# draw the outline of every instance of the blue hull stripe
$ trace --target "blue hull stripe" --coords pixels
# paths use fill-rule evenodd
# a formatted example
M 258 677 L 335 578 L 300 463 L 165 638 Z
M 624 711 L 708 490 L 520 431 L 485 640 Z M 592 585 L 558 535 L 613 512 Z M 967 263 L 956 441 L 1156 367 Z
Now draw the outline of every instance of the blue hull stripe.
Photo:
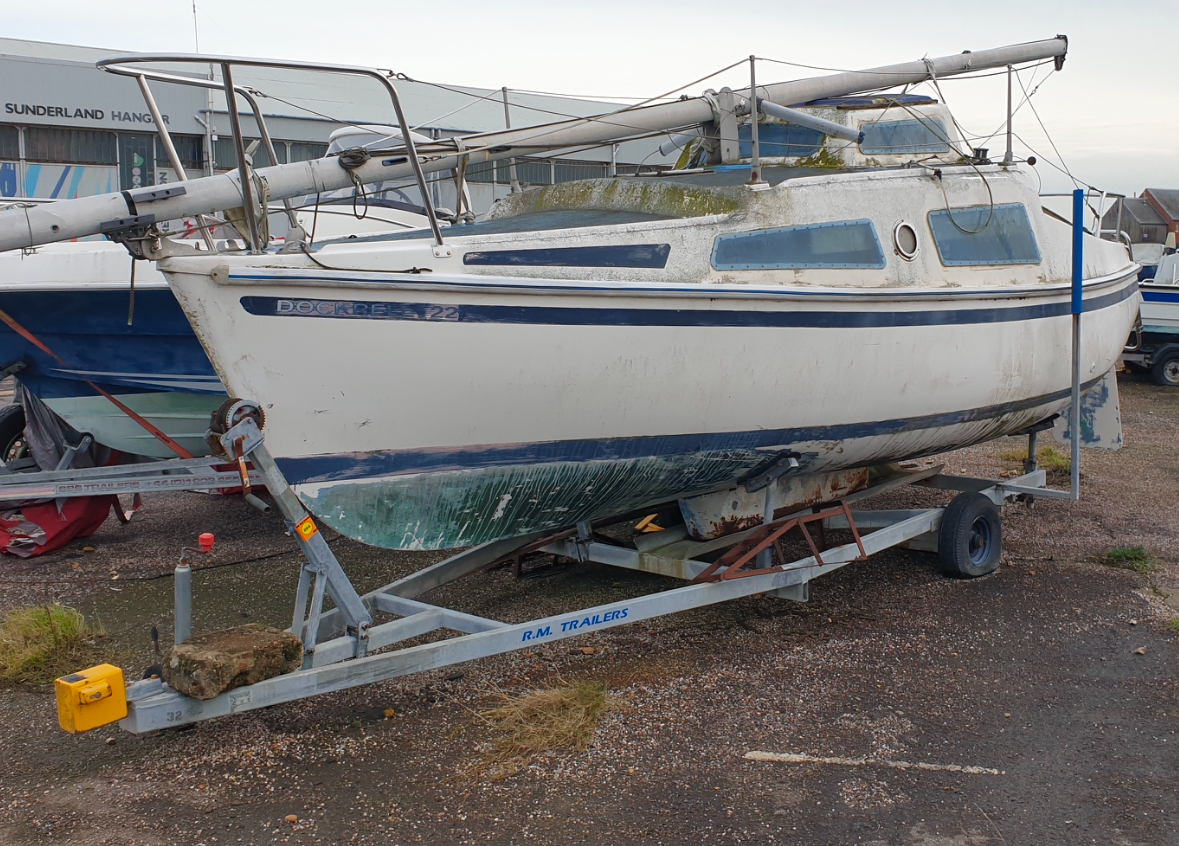
M 656 457 L 684 456 L 721 451 L 749 452 L 764 447 L 820 441 L 845 440 L 911 432 L 994 419 L 1068 398 L 1071 388 L 1028 399 L 967 410 L 891 420 L 802 428 L 588 440 L 554 441 L 506 445 L 424 449 L 393 452 L 359 453 L 276 459 L 284 475 L 290 484 L 317 483 L 416 473 L 561 462 L 616 461 Z M 1101 380 L 1096 379 L 1082 385 L 1084 391 Z
M 599 246 L 541 249 L 478 251 L 466 252 L 463 257 L 463 265 L 488 266 L 543 266 L 566 267 L 615 267 L 661 269 L 665 267 L 670 253 L 670 244 L 648 244 L 641 245 Z
M 1066 300 L 1035 305 L 911 311 L 887 311 L 879 309 L 860 311 L 768 311 L 643 308 L 601 308 L 487 305 L 457 305 L 245 296 L 239 300 L 244 310 L 251 315 L 307 318 L 601 326 L 676 326 L 861 328 L 980 324 L 1022 321 L 1070 315 L 1070 303 Z M 1094 311 L 1115 305 L 1134 295 L 1137 284 L 1129 284 L 1114 292 L 1086 300 L 1085 311 Z
M 1179 304 L 1179 291 L 1175 292 L 1162 292 L 1153 290 L 1143 287 L 1141 290 L 1144 301 L 1149 302 L 1174 303 Z

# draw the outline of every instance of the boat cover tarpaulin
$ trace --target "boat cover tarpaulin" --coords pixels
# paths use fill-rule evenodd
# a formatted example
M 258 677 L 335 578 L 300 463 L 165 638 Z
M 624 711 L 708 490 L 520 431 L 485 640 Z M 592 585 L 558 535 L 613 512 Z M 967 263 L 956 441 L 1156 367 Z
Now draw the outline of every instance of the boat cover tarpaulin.
M 82 436 L 51 410 L 21 382 L 17 379 L 14 400 L 23 407 L 25 414 L 25 439 L 29 452 L 40 468 L 52 470 L 57 467 L 67 449 L 66 444 L 78 444 Z M 115 462 L 117 456 L 108 448 L 93 442 L 87 450 L 75 453 L 70 463 L 71 467 L 77 469 L 100 466 Z
M 55 502 L 27 506 L 0 513 L 0 551 L 26 558 L 56 550 L 75 539 L 90 536 L 105 522 L 113 506 L 119 508 L 117 497 L 109 495 L 90 497 L 79 497 L 66 500 L 60 509 Z

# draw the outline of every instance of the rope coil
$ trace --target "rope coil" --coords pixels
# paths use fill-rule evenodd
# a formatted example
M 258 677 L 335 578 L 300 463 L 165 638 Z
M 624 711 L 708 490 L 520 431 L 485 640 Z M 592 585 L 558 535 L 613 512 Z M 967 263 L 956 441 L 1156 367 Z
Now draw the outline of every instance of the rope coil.
M 363 147 L 355 147 L 341 151 L 338 155 L 339 163 L 346 171 L 355 188 L 355 193 L 353 197 L 353 214 L 359 220 L 363 220 L 367 215 L 369 208 L 368 195 L 363 183 L 355 172 L 359 168 L 366 164 L 372 158 L 369 150 Z M 363 203 L 363 211 L 359 211 L 357 205 L 358 197 Z

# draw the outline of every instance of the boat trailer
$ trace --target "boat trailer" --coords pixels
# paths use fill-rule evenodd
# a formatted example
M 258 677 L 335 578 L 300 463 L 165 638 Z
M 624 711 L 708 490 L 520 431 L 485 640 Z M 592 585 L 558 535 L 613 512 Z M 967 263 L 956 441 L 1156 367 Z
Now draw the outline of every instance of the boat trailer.
M 178 726 L 508 652 L 756 594 L 806 602 L 812 579 L 895 546 L 938 552 L 951 575 L 980 576 L 998 567 L 1001 536 L 997 506 L 1034 497 L 1072 498 L 1069 493 L 1045 488 L 1045 472 L 1030 465 L 1022 476 L 1006 481 L 949 476 L 938 467 L 899 471 L 831 504 L 811 507 L 776 519 L 772 495 L 767 494 L 765 518 L 759 526 L 708 540 L 692 539 L 684 523 L 654 528 L 652 520 L 626 544 L 596 530 L 638 519 L 634 514 L 582 524 L 557 534 L 551 532 L 487 542 L 364 595 L 358 594 L 308 512 L 290 489 L 268 450 L 250 403 L 239 402 L 220 443 L 239 468 L 229 481 L 241 485 L 265 484 L 303 554 L 290 631 L 304 642 L 302 668 L 228 691 L 204 701 L 178 693 L 156 676 L 124 686 L 120 670 L 106 665 L 58 679 L 58 705 L 63 729 L 80 731 L 115 722 L 134 734 Z M 688 584 L 641 596 L 515 624 L 465 613 L 419 600 L 426 592 L 495 563 L 516 561 L 533 552 L 669 576 Z M 225 474 L 208 468 L 224 459 L 155 462 L 141 478 L 132 467 L 77 471 L 70 481 L 43 480 L 45 495 L 187 489 L 226 483 Z M 858 511 L 852 505 L 888 490 L 913 483 L 961 492 L 948 506 L 913 510 Z M 176 578 L 176 631 L 191 633 L 191 580 Z M 810 555 L 791 560 L 783 541 L 794 530 L 803 537 Z M 419 645 L 397 647 L 404 641 L 444 628 L 459 636 Z M 852 541 L 828 547 L 827 531 L 851 532 Z M 676 503 L 646 510 L 669 516 Z M 374 613 L 393 618 L 377 624 Z M 336 607 L 323 608 L 327 596 Z

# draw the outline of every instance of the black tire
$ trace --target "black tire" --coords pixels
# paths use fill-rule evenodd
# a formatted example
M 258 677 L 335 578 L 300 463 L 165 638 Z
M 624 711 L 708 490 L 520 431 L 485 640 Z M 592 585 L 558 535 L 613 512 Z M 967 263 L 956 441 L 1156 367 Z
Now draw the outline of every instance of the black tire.
M 945 575 L 957 578 L 975 578 L 989 574 L 999 566 L 1002 539 L 1001 522 L 997 508 L 987 497 L 977 493 L 962 493 L 953 499 L 943 513 L 938 535 L 938 552 Z
M 23 407 L 17 404 L 11 404 L 0 408 L 0 459 L 6 464 L 29 456 L 28 447 L 24 436 L 25 418 Z
M 1170 349 L 1155 357 L 1151 371 L 1152 377 L 1156 384 L 1166 387 L 1179 387 L 1179 349 Z

